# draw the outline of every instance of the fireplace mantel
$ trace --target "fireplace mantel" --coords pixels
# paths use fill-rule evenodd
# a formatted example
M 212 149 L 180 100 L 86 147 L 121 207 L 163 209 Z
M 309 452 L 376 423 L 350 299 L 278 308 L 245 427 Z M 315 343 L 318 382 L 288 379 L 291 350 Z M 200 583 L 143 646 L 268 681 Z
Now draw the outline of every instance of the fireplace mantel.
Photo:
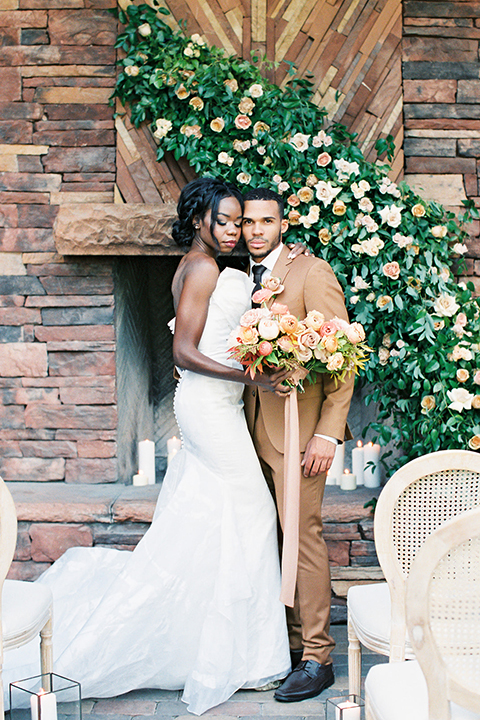
M 72 204 L 61 204 L 54 227 L 54 237 L 57 251 L 63 255 L 183 255 L 182 251 L 171 238 L 171 230 L 176 214 L 176 207 L 174 203 L 162 204 L 113 204 L 108 203 L 86 204 Z

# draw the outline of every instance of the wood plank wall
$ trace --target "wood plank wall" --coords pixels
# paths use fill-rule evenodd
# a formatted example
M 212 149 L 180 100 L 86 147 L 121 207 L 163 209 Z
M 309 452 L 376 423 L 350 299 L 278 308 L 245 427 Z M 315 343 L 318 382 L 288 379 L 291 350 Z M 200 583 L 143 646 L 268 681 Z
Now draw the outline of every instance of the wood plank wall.
M 392 134 L 397 149 L 391 178 L 398 179 L 403 171 L 403 140 L 401 63 L 402 7 L 401 0 L 166 0 L 165 5 L 172 13 L 175 22 L 186 18 L 188 33 L 201 33 L 210 43 L 249 59 L 253 50 L 280 64 L 275 71 L 270 71 L 269 79 L 281 85 L 288 79 L 288 62 L 294 62 L 301 74 L 311 73 L 314 77 L 314 102 L 328 110 L 330 120 L 342 122 L 351 131 L 357 133 L 362 150 L 369 159 L 376 159 L 374 146 L 377 139 Z M 127 118 L 117 119 L 118 143 L 118 172 L 116 202 L 165 202 L 177 199 L 179 190 L 191 176 L 189 168 L 168 160 L 159 164 L 155 162 L 155 147 L 147 127 L 135 130 Z M 120 0 L 120 4 L 124 7 L 130 0 Z

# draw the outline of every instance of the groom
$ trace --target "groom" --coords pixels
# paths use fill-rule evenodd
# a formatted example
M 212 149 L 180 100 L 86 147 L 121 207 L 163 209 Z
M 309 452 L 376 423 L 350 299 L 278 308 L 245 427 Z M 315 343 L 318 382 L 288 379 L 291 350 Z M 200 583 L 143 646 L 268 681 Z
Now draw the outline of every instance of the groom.
M 327 471 L 332 463 L 337 443 L 343 441 L 348 431 L 346 423 L 354 382 L 352 375 L 345 382 L 336 384 L 327 374 L 320 374 L 314 384 L 305 383 L 305 393 L 298 395 L 300 442 L 300 450 L 303 456 L 301 471 L 298 574 L 294 609 L 286 608 L 293 670 L 273 696 L 279 701 L 292 702 L 314 697 L 334 683 L 334 676 L 330 655 L 335 641 L 329 636 L 331 592 L 327 550 L 322 534 L 321 508 Z M 301 320 L 311 310 L 319 310 L 328 320 L 336 316 L 348 320 L 342 290 L 330 267 L 325 261 L 303 254 L 291 259 L 288 248 L 282 243 L 282 234 L 288 229 L 282 198 L 276 193 L 264 187 L 246 192 L 243 222 L 243 234 L 250 256 L 250 276 L 258 287 L 271 275 L 280 278 L 285 290 L 276 298 Z M 282 528 L 283 522 L 284 399 L 270 392 L 246 387 L 244 398 L 247 421 L 267 481 L 274 494 Z

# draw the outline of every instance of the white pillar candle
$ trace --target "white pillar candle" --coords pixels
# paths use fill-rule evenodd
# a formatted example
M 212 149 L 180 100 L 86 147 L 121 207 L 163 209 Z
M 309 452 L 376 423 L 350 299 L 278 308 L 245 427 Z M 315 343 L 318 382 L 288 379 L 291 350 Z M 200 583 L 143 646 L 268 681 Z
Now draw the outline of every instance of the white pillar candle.
M 38 694 L 32 695 L 30 700 L 31 710 L 31 716 L 32 720 L 57 720 L 57 703 L 55 694 L 50 692 L 46 692 L 41 689 Z
M 155 443 L 147 439 L 138 443 L 138 460 L 139 472 L 143 472 L 148 478 L 148 484 L 155 484 Z
M 331 466 L 329 470 L 329 474 L 330 478 L 335 480 L 335 484 L 340 484 L 340 479 L 343 473 L 344 461 L 345 446 L 343 443 L 337 445 L 334 458 Z
M 133 485 L 136 486 L 144 486 L 149 484 L 149 479 L 147 475 L 142 471 L 139 471 L 139 473 L 133 476 Z
M 361 707 L 357 704 L 350 701 L 346 701 L 335 706 L 335 720 L 361 720 Z
M 355 490 L 357 486 L 356 481 L 356 475 L 351 473 L 348 469 L 345 469 L 341 477 L 340 484 L 341 489 L 347 491 L 351 490 Z
M 380 479 L 381 475 L 380 470 L 380 445 L 369 442 L 364 447 L 364 485 L 368 488 L 375 488 L 380 486 Z
M 364 450 L 363 445 L 361 439 L 357 443 L 357 447 L 352 450 L 352 473 L 356 475 L 356 483 L 358 487 L 364 485 Z
M 175 455 L 181 448 L 181 439 L 174 436 L 167 440 L 167 460 L 169 464 Z
M 327 471 L 326 478 L 326 485 L 336 485 L 336 479 L 335 477 L 331 475 L 330 471 Z

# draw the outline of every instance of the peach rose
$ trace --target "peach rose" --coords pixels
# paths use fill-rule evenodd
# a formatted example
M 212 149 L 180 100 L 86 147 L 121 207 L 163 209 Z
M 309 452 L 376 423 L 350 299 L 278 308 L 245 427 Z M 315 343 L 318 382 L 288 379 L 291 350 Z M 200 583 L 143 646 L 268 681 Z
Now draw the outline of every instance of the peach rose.
M 271 343 L 266 340 L 264 340 L 259 344 L 258 349 L 258 353 L 262 356 L 267 356 L 273 351 L 273 347 Z
M 314 194 L 311 188 L 306 186 L 304 186 L 298 191 L 297 195 L 300 201 L 304 203 L 307 203 L 312 201 L 314 196 Z
M 315 331 L 318 331 L 323 323 L 325 322 L 325 318 L 323 314 L 315 310 L 311 310 L 313 311 L 309 311 L 306 317 L 303 321 L 306 327 L 310 328 Z
M 332 321 L 327 321 L 322 324 L 318 330 L 319 333 L 322 338 L 328 335 L 335 335 L 338 330 L 337 325 Z
M 422 409 L 426 412 L 434 409 L 436 405 L 436 403 L 435 398 L 431 395 L 427 395 L 423 397 L 421 401 L 421 405 Z
M 331 372 L 339 370 L 343 367 L 344 363 L 344 358 L 340 352 L 336 352 L 336 353 L 332 355 L 329 359 L 327 363 L 327 369 Z
M 478 368 L 475 372 L 473 379 L 474 384 L 480 385 L 480 371 Z
M 190 91 L 186 89 L 184 85 L 182 83 L 177 90 L 175 92 L 176 96 L 181 100 L 185 99 L 190 95 Z
M 284 336 L 281 337 L 277 339 L 277 347 L 278 347 L 284 352 L 288 353 L 292 353 L 294 349 L 294 346 L 292 342 L 288 337 Z
M 480 395 L 475 395 L 472 400 L 472 408 L 476 409 L 480 409 Z
M 282 316 L 279 322 L 280 330 L 285 333 L 290 335 L 295 334 L 299 327 L 299 323 L 298 319 L 294 316 L 289 313 Z
M 284 315 L 288 313 L 289 313 L 289 309 L 287 305 L 275 302 L 271 305 L 271 312 L 277 315 Z
M 395 261 L 388 263 L 383 266 L 383 274 L 387 277 L 394 280 L 398 279 L 400 275 L 400 267 L 398 262 Z
M 456 319 L 455 322 L 462 327 L 465 327 L 468 321 L 466 314 L 462 312 L 458 314 Z
M 254 106 L 255 108 L 255 104 L 253 101 L 250 97 L 243 97 L 238 105 L 238 110 L 239 108 L 240 113 L 249 115 L 252 113 Z
M 244 115 L 237 115 L 234 122 L 236 127 L 239 129 L 241 129 L 245 130 L 249 128 L 251 124 L 251 120 L 248 116 L 243 114 Z
M 338 341 L 335 335 L 328 335 L 322 339 L 322 345 L 328 353 L 335 353 L 338 348 Z
M 332 210 L 334 214 L 340 216 L 345 214 L 347 208 L 344 202 L 340 200 L 336 200 L 333 205 L 333 206 Z
M 293 207 L 297 207 L 300 203 L 300 200 L 296 194 L 291 194 L 287 199 L 287 203 Z
M 190 105 L 196 110 L 202 110 L 204 106 L 204 102 L 199 96 L 195 96 L 190 99 L 189 104 Z
M 468 370 L 463 368 L 459 368 L 456 373 L 456 377 L 458 381 L 458 382 L 463 383 L 467 381 L 470 375 L 469 371 Z
M 317 158 L 317 165 L 321 167 L 325 167 L 330 163 L 332 159 L 329 153 L 325 152 L 322 152 Z
M 312 174 L 309 174 L 306 180 L 306 185 L 309 187 L 313 187 L 318 183 L 318 179 L 316 175 Z
M 318 237 L 320 241 L 323 245 L 327 245 L 330 239 L 331 239 L 331 235 L 330 231 L 326 228 L 321 228 L 318 232 Z
M 365 332 L 363 326 L 359 323 L 353 322 L 346 331 L 347 338 L 352 344 L 356 344 L 365 340 Z
M 217 117 L 212 120 L 210 124 L 210 128 L 215 132 L 220 132 L 224 129 L 225 125 L 225 123 L 223 119 L 219 117 Z
M 270 130 L 270 126 L 262 121 L 258 121 L 254 124 L 253 129 L 253 133 L 256 138 L 260 132 L 267 132 Z
M 299 343 L 303 346 L 311 348 L 315 348 L 320 342 L 320 337 L 317 332 L 311 329 L 308 329 L 302 333 L 298 338 Z
M 270 289 L 263 288 L 253 293 L 252 298 L 253 302 L 260 304 L 260 303 L 269 301 L 273 295 L 273 293 Z
M 300 222 L 301 213 L 296 210 L 292 209 L 288 214 L 288 219 L 290 224 L 293 225 L 298 225 Z
M 228 79 L 224 81 L 224 86 L 229 87 L 232 92 L 236 92 L 238 89 L 238 83 L 236 79 Z
M 471 450 L 478 451 L 480 448 L 480 435 L 477 434 L 470 438 L 468 444 Z
M 411 211 L 414 216 L 415 217 L 419 218 L 423 217 L 426 213 L 425 207 L 421 204 L 419 203 L 413 206 Z
M 247 311 L 241 316 L 239 324 L 244 327 L 246 327 L 254 325 L 261 319 L 263 311 L 259 308 L 255 308 Z
M 240 341 L 245 344 L 254 344 L 258 342 L 259 337 L 257 329 L 253 327 L 244 327 L 240 326 L 239 329 L 238 336 Z
M 273 340 L 278 336 L 279 332 L 279 326 L 277 322 L 269 318 L 262 318 L 258 324 L 258 330 L 259 336 L 266 340 Z
M 272 293 L 277 294 L 281 293 L 285 289 L 281 282 L 280 278 L 274 276 L 270 276 L 262 285 L 272 291 Z
M 386 307 L 391 301 L 392 303 L 392 299 L 391 297 L 387 295 L 382 295 L 384 296 L 380 296 L 377 300 L 376 305 L 378 309 L 382 309 Z
M 310 348 L 302 346 L 297 346 L 294 350 L 295 357 L 301 362 L 305 363 L 312 359 L 313 355 L 312 351 Z

